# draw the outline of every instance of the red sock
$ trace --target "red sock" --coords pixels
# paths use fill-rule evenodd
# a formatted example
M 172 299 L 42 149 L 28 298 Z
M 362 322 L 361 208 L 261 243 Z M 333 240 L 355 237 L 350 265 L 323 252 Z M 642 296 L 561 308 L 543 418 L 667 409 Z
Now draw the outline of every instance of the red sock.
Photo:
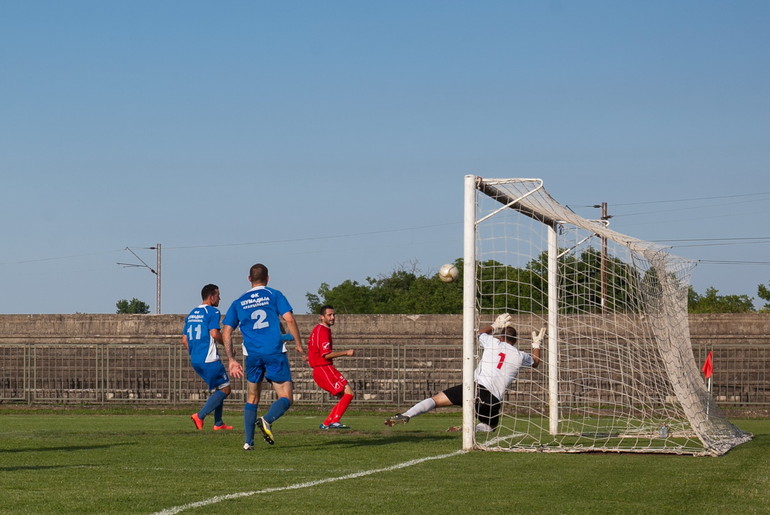
M 329 415 L 325 421 L 324 420 L 324 425 L 329 425 L 335 422 L 338 422 L 344 414 L 353 398 L 353 395 L 349 394 L 344 394 L 339 401 L 331 411 Z

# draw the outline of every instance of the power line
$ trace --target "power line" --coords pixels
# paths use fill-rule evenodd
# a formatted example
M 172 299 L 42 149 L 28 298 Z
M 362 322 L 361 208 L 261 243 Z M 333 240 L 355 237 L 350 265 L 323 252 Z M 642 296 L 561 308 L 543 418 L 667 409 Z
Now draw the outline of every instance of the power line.
M 758 244 L 766 244 L 770 243 L 770 238 L 764 237 L 755 238 L 748 237 L 744 238 L 722 238 L 716 239 L 712 238 L 698 239 L 655 240 L 651 241 L 658 243 L 685 242 L 694 242 L 689 244 L 671 245 L 672 248 L 708 247 L 745 245 Z
M 178 246 L 171 247 L 167 246 L 162 247 L 165 251 L 171 250 L 228 247 L 278 244 L 347 238 L 412 231 L 452 226 L 462 225 L 462 222 L 453 222 L 437 224 L 371 231 L 322 236 L 318 236 L 278 240 L 271 240 L 236 243 Z M 116 250 L 50 257 L 4 262 L 0 263 L 0 266 L 24 264 L 71 259 L 126 251 L 127 247 Z M 142 247 L 149 249 L 153 249 L 156 247 Z
M 770 195 L 770 192 L 760 192 L 758 193 L 754 193 L 730 195 L 706 197 L 686 198 L 681 199 L 659 200 L 644 201 L 640 202 L 620 203 L 612 203 L 613 207 L 624 206 L 642 205 L 671 203 L 688 202 L 708 200 L 715 200 L 766 195 Z M 580 207 L 590 208 L 595 206 L 594 205 L 585 205 Z
M 217 244 L 199 245 L 168 247 L 164 247 L 166 250 L 171 249 L 184 249 L 207 248 L 263 245 L 312 241 L 335 239 L 363 236 L 393 233 L 410 231 L 415 230 L 429 229 L 454 225 L 461 225 L 462 222 L 448 223 L 393 229 L 352 233 L 333 235 L 298 238 L 278 240 L 269 240 L 252 242 Z
M 770 261 L 751 261 L 729 260 L 707 260 L 698 260 L 697 259 L 698 263 L 711 264 L 740 265 L 770 265 Z
M 673 242 L 680 241 L 685 242 L 690 241 L 694 242 L 711 241 L 729 241 L 752 240 L 759 240 L 766 241 L 770 242 L 770 236 L 766 237 L 740 237 L 718 238 L 696 238 L 672 239 L 652 240 L 658 242 Z
M 730 195 L 706 197 L 679 199 L 668 200 L 648 201 L 629 203 L 613 203 L 613 206 L 642 205 L 647 204 L 673 203 L 678 202 L 687 202 L 709 200 L 715 200 L 724 199 L 745 197 L 765 195 L 770 195 L 770 192 L 762 192 L 758 193 L 754 193 Z
M 767 199 L 757 199 L 748 201 L 716 204 L 712 204 L 705 206 L 688 206 L 666 209 L 660 209 L 655 211 L 654 214 L 699 210 L 710 208 L 725 207 L 735 208 L 736 205 L 757 202 L 765 202 Z M 643 211 L 642 212 L 624 213 L 616 216 L 623 218 L 635 216 L 644 216 L 652 214 L 650 211 Z M 745 216 L 745 213 L 732 213 L 727 215 L 723 214 L 713 216 L 712 218 L 728 216 Z
M 460 225 L 462 222 L 453 222 L 382 230 L 298 238 L 278 240 L 269 240 L 249 242 L 199 245 L 163 246 L 165 250 L 173 250 L 265 245 L 358 237 L 363 236 L 394 233 Z M 770 243 L 770 236 L 756 237 L 701 238 L 666 239 L 650 241 L 657 243 L 667 243 L 688 242 L 693 243 L 686 245 L 669 245 L 673 248 L 705 247 L 714 246 L 764 244 Z M 125 251 L 125 248 L 106 251 L 31 259 L 25 260 L 2 262 L 0 266 L 23 264 L 71 259 L 108 254 Z M 698 260 L 699 263 L 710 264 L 738 265 L 742 264 L 763 265 L 770 264 L 770 262 L 764 261 L 718 260 Z M 736 195 L 737 196 L 759 195 L 763 193 L 756 194 Z M 711 199 L 720 197 L 707 197 Z
M 101 255 L 115 253 L 124 251 L 125 248 L 113 250 L 69 255 L 65 256 L 61 256 L 31 259 L 25 260 L 4 262 L 0 263 L 0 266 L 20 264 L 25 264 L 39 262 L 54 261 Z

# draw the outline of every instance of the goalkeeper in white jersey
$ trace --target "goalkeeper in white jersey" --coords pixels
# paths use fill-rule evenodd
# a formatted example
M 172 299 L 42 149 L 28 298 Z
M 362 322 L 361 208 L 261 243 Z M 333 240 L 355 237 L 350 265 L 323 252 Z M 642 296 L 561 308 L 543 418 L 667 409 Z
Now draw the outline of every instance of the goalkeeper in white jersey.
M 498 426 L 501 406 L 506 390 L 517 377 L 520 369 L 524 367 L 536 368 L 540 362 L 540 345 L 545 332 L 545 327 L 532 334 L 532 355 L 516 349 L 517 334 L 510 314 L 505 313 L 498 316 L 492 325 L 481 329 L 479 333 L 479 343 L 483 350 L 482 356 L 474 373 L 474 379 L 477 384 L 477 397 L 475 403 L 475 411 L 479 422 L 476 427 L 477 431 L 491 432 Z M 463 398 L 463 385 L 459 384 L 449 388 L 419 402 L 403 413 L 397 414 L 387 419 L 385 425 L 390 426 L 400 423 L 407 423 L 411 418 L 428 412 L 437 407 L 462 406 Z

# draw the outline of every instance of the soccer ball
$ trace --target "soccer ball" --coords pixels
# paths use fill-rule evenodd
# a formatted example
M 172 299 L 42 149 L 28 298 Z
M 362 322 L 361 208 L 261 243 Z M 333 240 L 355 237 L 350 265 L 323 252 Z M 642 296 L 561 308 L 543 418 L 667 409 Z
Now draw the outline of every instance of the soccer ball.
M 448 283 L 454 281 L 459 276 L 459 271 L 455 265 L 451 264 L 444 264 L 439 270 L 438 275 L 441 280 Z

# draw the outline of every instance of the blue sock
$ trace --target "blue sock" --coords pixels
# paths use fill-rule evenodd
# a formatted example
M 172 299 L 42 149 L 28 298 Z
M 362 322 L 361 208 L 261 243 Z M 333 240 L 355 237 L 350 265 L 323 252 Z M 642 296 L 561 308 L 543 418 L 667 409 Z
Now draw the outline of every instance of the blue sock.
M 223 419 L 223 404 L 224 400 L 214 409 L 215 423 L 216 424 L 213 425 L 220 426 L 224 424 Z
M 271 406 L 267 413 L 264 415 L 264 419 L 271 424 L 280 417 L 288 410 L 291 405 L 291 401 L 285 397 L 281 397 L 276 400 Z
M 253 445 L 254 441 L 255 426 L 256 422 L 258 405 L 246 402 L 244 406 L 244 442 Z
M 202 419 L 221 405 L 227 395 L 219 389 L 212 394 L 204 405 L 198 413 L 199 418 Z

